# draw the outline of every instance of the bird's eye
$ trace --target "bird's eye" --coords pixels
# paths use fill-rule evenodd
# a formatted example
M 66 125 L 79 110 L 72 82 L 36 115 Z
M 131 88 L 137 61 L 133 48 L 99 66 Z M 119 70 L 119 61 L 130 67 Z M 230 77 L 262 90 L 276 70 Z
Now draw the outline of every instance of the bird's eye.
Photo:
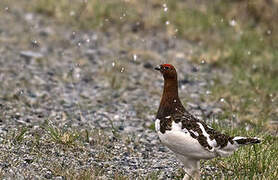
M 165 66 L 164 69 L 167 70 L 170 68 L 167 66 Z

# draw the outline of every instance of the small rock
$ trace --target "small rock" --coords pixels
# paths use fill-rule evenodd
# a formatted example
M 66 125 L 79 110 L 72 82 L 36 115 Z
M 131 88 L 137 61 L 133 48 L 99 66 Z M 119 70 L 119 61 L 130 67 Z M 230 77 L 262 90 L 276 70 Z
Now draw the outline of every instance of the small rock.
M 39 35 L 45 37 L 46 37 L 53 34 L 53 30 L 49 27 L 45 28 L 44 28 L 39 31 Z
M 213 108 L 212 110 L 213 114 L 217 114 L 223 112 L 223 110 L 219 108 Z
M 23 160 L 29 164 L 31 164 L 33 161 L 34 160 L 30 158 L 27 158 Z
M 52 179 L 52 172 L 51 171 L 47 171 L 44 176 L 46 179 Z
M 27 13 L 25 16 L 25 20 L 30 21 L 32 21 L 34 18 L 34 14 L 32 13 Z
M 94 63 L 96 63 L 97 51 L 95 50 L 90 49 L 86 51 L 85 54 L 88 58 L 88 59 Z
M 194 66 L 193 66 L 191 70 L 193 71 L 191 72 L 198 72 L 198 68 Z
M 180 79 L 179 84 L 187 84 L 191 82 L 187 79 L 185 78 L 181 80 Z
M 153 69 L 153 65 L 150 63 L 148 62 L 144 64 L 144 68 L 149 69 Z
M 165 147 L 159 147 L 158 151 L 163 152 L 167 152 Z
M 195 93 L 191 93 L 193 94 L 190 94 L 190 97 L 193 99 L 199 99 L 200 97 L 200 95 Z
M 57 176 L 56 178 L 55 176 L 55 180 L 65 180 L 65 177 L 61 176 Z
M 120 125 L 119 128 L 120 131 L 123 131 L 124 130 L 124 126 Z
M 187 106 L 188 104 L 191 108 L 198 109 L 199 107 L 199 105 L 193 103 L 187 102 Z
M 33 58 L 38 59 L 36 58 L 41 58 L 44 56 L 40 53 L 39 53 L 31 51 L 21 51 L 20 54 L 20 56 L 26 59 L 27 60 L 29 60 Z

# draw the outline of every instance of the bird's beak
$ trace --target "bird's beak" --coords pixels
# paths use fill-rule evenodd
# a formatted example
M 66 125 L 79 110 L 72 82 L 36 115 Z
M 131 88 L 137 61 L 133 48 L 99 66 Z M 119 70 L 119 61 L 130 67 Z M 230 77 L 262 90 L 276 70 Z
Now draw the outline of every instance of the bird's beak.
M 160 68 L 162 67 L 158 66 L 154 68 L 155 70 L 160 71 L 162 69 Z

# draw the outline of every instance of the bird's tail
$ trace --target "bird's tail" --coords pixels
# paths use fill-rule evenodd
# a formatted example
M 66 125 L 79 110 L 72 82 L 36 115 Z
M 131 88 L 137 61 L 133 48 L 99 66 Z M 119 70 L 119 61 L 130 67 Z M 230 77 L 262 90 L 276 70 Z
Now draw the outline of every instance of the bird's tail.
M 241 145 L 256 144 L 261 142 L 261 139 L 260 139 L 256 137 L 252 138 L 246 137 L 244 137 L 237 136 L 233 138 L 233 142 L 234 140 L 237 144 Z

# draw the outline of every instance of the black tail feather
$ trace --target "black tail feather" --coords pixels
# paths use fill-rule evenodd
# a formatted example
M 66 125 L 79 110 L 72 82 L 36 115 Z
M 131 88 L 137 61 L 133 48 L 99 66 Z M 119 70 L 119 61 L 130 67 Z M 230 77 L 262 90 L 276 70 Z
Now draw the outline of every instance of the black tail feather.
M 262 141 L 258 138 L 254 138 L 240 137 L 234 137 L 236 138 L 232 139 L 240 145 L 256 144 L 260 143 Z

